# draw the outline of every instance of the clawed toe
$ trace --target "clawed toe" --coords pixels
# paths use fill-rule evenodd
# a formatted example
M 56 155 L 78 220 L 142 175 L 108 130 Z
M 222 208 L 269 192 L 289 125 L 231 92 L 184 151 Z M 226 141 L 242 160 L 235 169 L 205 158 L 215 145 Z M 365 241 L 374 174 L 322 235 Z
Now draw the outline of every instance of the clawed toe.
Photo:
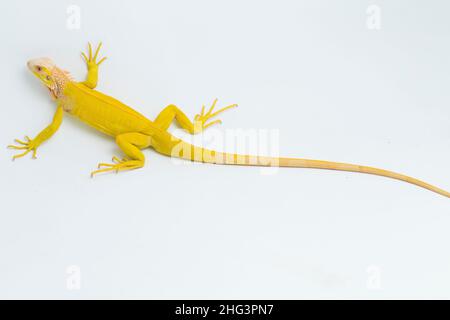
M 207 112 L 205 114 L 205 107 L 203 104 L 201 111 L 201 113 L 196 115 L 194 118 L 194 123 L 196 127 L 197 125 L 197 131 L 199 132 L 215 124 L 220 124 L 223 122 L 220 120 L 215 120 L 211 122 L 207 123 L 207 121 L 228 109 L 232 108 L 237 107 L 237 104 L 233 104 L 220 109 L 214 112 L 213 112 L 215 107 L 218 100 L 219 99 L 214 99 L 213 103 Z
M 27 136 L 24 137 L 28 141 L 23 141 L 19 139 L 15 139 L 14 141 L 20 145 L 8 145 L 7 147 L 11 149 L 18 150 L 25 150 L 23 153 L 17 154 L 12 157 L 12 160 L 22 157 L 26 155 L 30 152 L 32 152 L 32 158 L 35 159 L 36 157 L 36 150 L 38 145 L 31 139 Z
M 112 159 L 114 163 L 99 163 L 97 167 L 100 170 L 96 170 L 90 173 L 92 178 L 95 174 L 112 171 L 116 171 L 116 173 L 123 170 L 127 170 L 139 168 L 143 166 L 143 162 L 138 160 L 130 160 L 126 158 L 122 159 L 122 160 L 114 156 Z
M 99 52 L 102 46 L 102 43 L 100 42 L 96 49 L 94 55 L 93 53 L 92 46 L 90 42 L 88 44 L 88 52 L 87 56 L 84 52 L 81 52 L 81 54 L 83 58 L 88 66 L 88 68 L 92 66 L 98 66 L 108 58 L 106 57 L 104 57 L 98 61 L 97 60 Z

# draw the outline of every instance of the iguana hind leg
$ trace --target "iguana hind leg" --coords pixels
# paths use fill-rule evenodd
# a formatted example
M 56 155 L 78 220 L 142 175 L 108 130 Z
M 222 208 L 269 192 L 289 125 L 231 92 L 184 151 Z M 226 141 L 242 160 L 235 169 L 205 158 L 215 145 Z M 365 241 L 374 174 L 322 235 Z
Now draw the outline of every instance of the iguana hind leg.
M 188 118 L 185 113 L 181 111 L 178 107 L 174 105 L 170 105 L 163 109 L 157 117 L 154 122 L 158 127 L 166 131 L 174 119 L 179 123 L 181 127 L 189 132 L 189 133 L 194 134 L 201 132 L 205 129 L 215 124 L 221 123 L 221 120 L 215 120 L 208 123 L 208 119 L 209 120 L 222 112 L 226 110 L 237 106 L 236 104 L 230 105 L 218 110 L 218 111 L 213 112 L 218 99 L 215 99 L 209 110 L 205 114 L 205 106 L 202 107 L 201 113 L 196 115 L 193 122 Z
M 151 137 L 147 135 L 140 133 L 127 133 L 116 136 L 116 142 L 122 151 L 125 153 L 126 157 L 122 159 L 114 156 L 112 160 L 115 163 L 100 163 L 98 166 L 98 170 L 92 172 L 91 177 L 98 173 L 112 171 L 118 172 L 124 170 L 129 170 L 143 167 L 145 163 L 145 157 L 141 151 L 141 149 L 145 148 L 150 146 L 151 142 Z

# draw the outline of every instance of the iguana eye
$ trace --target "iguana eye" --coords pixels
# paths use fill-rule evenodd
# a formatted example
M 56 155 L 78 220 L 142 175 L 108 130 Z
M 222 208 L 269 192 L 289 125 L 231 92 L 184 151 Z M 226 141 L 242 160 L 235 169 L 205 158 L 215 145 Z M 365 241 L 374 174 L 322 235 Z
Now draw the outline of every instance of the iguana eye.
M 41 71 L 43 69 L 39 66 L 36 67 L 37 71 Z

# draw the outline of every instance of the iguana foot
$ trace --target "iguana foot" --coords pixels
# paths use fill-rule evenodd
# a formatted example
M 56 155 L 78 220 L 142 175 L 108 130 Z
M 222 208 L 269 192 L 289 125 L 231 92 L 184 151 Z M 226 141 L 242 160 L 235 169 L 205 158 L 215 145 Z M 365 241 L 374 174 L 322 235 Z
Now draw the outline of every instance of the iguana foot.
M 23 157 L 27 154 L 32 151 L 33 153 L 32 157 L 36 160 L 36 152 L 38 145 L 35 141 L 31 139 L 27 136 L 25 136 L 26 142 L 18 139 L 13 140 L 20 145 L 8 145 L 8 149 L 9 148 L 17 150 L 25 150 L 24 152 L 20 154 L 14 155 L 12 159 L 14 160 L 17 158 Z
M 135 169 L 143 167 L 144 163 L 140 160 L 131 160 L 127 158 L 119 159 L 120 158 L 114 156 L 112 159 L 113 163 L 112 164 L 106 163 L 99 163 L 98 168 L 100 170 L 98 170 L 91 172 L 91 177 L 92 177 L 96 174 L 104 172 L 115 171 L 116 171 L 117 174 L 119 171 Z M 107 167 L 102 169 L 101 170 L 102 167 Z
M 92 48 L 91 43 L 88 43 L 88 57 L 83 51 L 81 54 L 85 61 L 88 68 L 89 69 L 93 67 L 97 67 L 108 58 L 104 57 L 97 62 L 97 59 L 99 51 L 102 45 L 102 43 L 100 42 L 95 51 L 94 55 L 92 55 Z
M 202 106 L 202 108 L 201 113 L 196 115 L 194 119 L 194 128 L 195 132 L 199 132 L 215 124 L 219 124 L 223 122 L 220 120 L 215 120 L 208 123 L 206 122 L 210 119 L 221 113 L 226 110 L 232 108 L 237 107 L 237 104 L 233 104 L 225 107 L 217 111 L 213 112 L 218 99 L 215 99 L 212 105 L 207 113 L 205 115 L 205 106 Z

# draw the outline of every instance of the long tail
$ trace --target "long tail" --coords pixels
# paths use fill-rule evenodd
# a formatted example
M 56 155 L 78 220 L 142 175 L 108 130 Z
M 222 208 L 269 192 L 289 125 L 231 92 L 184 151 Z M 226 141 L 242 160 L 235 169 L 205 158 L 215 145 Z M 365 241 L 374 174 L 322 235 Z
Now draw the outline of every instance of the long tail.
M 407 182 L 429 190 L 444 196 L 450 198 L 450 193 L 444 190 L 420 180 L 405 175 L 390 171 L 367 166 L 327 161 L 306 159 L 296 158 L 272 157 L 245 155 L 226 153 L 210 150 L 195 146 L 183 141 L 181 144 L 182 148 L 177 148 L 176 152 L 172 152 L 171 156 L 193 161 L 215 164 L 232 165 L 259 166 L 287 167 L 304 168 L 311 168 L 333 170 L 354 172 L 363 173 L 387 177 Z

